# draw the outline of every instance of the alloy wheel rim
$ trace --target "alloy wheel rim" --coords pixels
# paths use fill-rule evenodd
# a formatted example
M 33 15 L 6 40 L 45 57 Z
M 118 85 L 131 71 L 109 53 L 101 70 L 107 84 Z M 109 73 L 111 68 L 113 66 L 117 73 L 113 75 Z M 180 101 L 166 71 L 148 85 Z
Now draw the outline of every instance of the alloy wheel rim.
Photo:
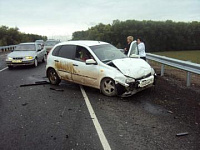
M 57 78 L 55 73 L 56 72 L 52 71 L 50 73 L 50 80 L 53 82 L 55 82 Z
M 104 83 L 104 90 L 107 94 L 111 94 L 115 91 L 115 87 L 113 81 L 111 80 L 106 80 Z

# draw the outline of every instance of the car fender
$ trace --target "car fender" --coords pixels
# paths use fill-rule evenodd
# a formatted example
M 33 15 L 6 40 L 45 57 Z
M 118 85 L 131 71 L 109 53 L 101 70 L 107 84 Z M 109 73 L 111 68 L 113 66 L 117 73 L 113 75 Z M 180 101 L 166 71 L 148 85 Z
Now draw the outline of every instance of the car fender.
M 101 69 L 101 72 L 99 82 L 99 88 L 101 84 L 101 81 L 106 78 L 110 78 L 114 80 L 115 82 L 115 84 L 120 84 L 126 87 L 129 85 L 124 81 L 126 81 L 126 77 L 117 69 L 113 67 L 108 66 L 104 67 L 106 66 L 102 67 L 105 69 Z

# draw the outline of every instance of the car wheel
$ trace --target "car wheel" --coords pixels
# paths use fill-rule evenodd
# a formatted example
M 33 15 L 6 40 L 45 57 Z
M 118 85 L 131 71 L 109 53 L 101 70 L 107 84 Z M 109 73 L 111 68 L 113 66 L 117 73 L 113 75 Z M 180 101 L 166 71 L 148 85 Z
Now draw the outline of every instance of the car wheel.
M 117 92 L 114 80 L 110 78 L 106 78 L 102 80 L 101 83 L 100 88 L 103 94 L 107 96 L 114 96 L 118 93 Z
M 38 66 L 38 62 L 37 58 L 35 58 L 34 63 L 34 67 L 37 67 Z
M 42 60 L 42 62 L 46 62 L 46 54 L 45 54 Z
M 54 69 L 49 69 L 47 74 L 48 76 L 48 78 L 51 84 L 56 85 L 58 85 L 61 81 L 58 75 Z

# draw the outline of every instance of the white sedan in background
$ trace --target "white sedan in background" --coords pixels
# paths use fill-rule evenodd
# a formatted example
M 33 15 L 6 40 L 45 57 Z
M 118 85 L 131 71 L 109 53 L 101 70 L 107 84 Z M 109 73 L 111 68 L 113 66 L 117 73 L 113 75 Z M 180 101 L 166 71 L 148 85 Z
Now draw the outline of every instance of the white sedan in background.
M 130 58 L 122 53 L 117 48 L 110 44 L 105 42 L 93 41 L 71 41 L 67 42 L 64 42 L 56 45 L 50 52 L 47 59 L 46 72 L 48 78 L 51 84 L 59 84 L 61 80 L 65 80 L 69 81 L 83 85 L 93 87 L 99 89 L 104 94 L 108 96 L 113 96 L 117 95 L 124 96 L 130 96 L 142 90 L 150 87 L 154 85 L 155 81 L 155 73 L 153 68 L 145 61 L 141 59 L 137 58 Z M 130 51 L 129 55 L 133 56 L 135 52 Z M 132 48 L 133 50 L 136 48 Z
M 16 46 L 15 50 L 9 54 L 8 54 L 6 59 L 6 63 L 9 68 L 12 68 L 14 66 L 31 65 L 35 66 L 36 68 L 38 65 L 38 61 L 40 61 L 45 62 L 46 58 L 46 53 L 45 49 L 42 48 L 40 44 L 35 43 L 31 42 L 32 43 L 22 43 Z
M 46 49 L 47 55 L 53 47 L 57 44 L 61 42 L 58 40 L 48 39 L 50 40 L 47 40 L 44 44 L 44 48 Z

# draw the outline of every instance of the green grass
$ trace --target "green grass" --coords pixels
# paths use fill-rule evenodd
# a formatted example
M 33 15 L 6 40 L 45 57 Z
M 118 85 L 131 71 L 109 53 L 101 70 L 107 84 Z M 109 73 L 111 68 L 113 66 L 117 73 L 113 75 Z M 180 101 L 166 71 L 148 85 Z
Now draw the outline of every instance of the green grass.
M 200 50 L 197 50 L 193 51 L 177 51 L 161 52 L 154 52 L 153 54 L 161 55 L 164 56 L 177 59 L 181 60 L 190 61 L 195 63 L 199 63 L 200 65 Z

